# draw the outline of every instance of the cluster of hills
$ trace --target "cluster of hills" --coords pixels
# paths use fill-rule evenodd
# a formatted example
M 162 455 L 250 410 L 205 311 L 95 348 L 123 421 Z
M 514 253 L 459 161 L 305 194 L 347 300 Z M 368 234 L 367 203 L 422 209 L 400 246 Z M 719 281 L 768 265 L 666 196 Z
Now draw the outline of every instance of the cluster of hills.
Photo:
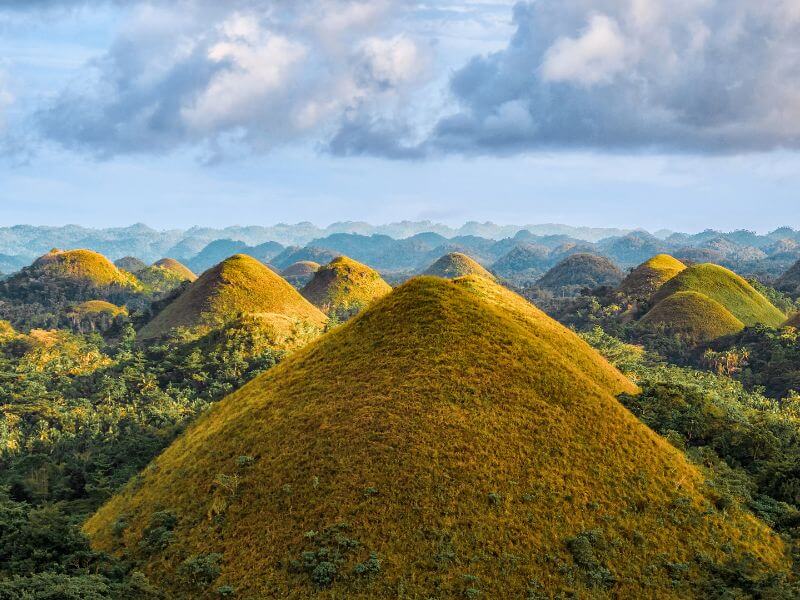
M 732 565 L 746 565 L 746 577 L 782 582 L 790 578 L 789 543 L 736 501 L 723 499 L 705 470 L 627 410 L 618 399 L 637 397 L 643 390 L 572 331 L 504 285 L 503 278 L 472 256 L 452 249 L 427 263 L 420 274 L 393 288 L 375 267 L 343 253 L 358 246 L 286 248 L 264 241 L 260 258 L 237 250 L 198 273 L 177 259 L 160 259 L 150 265 L 128 253 L 116 262 L 89 250 L 53 250 L 1 283 L 0 306 L 52 303 L 79 332 L 139 315 L 134 336 L 141 348 L 173 336 L 192 343 L 227 328 L 263 330 L 283 359 L 202 412 L 150 465 L 109 498 L 82 526 L 94 549 L 133 565 L 173 598 L 310 598 L 528 598 L 569 597 L 694 598 L 708 581 Z M 605 289 L 620 307 L 618 321 L 703 343 L 758 325 L 779 329 L 788 317 L 742 277 L 722 266 L 709 263 L 688 264 L 669 254 L 650 255 L 627 274 L 607 256 L 569 252 L 537 282 L 555 295 L 586 287 Z M 513 246 L 517 263 L 531 246 Z M 216 242 L 207 258 L 230 247 Z M 0 335 L 16 335 L 11 327 L 1 326 Z
M 667 253 L 687 263 L 711 262 L 733 269 L 742 274 L 771 280 L 781 275 L 800 258 L 800 232 L 785 227 L 763 235 L 747 231 L 722 232 L 709 230 L 696 234 L 574 228 L 556 225 L 499 226 L 488 223 L 469 223 L 457 229 L 426 222 L 374 226 L 357 223 L 338 223 L 322 230 L 307 223 L 269 227 L 239 227 L 222 229 L 194 228 L 187 230 L 157 231 L 142 225 L 116 229 L 94 230 L 71 226 L 59 228 L 24 226 L 0 228 L 0 272 L 8 274 L 20 269 L 53 246 L 89 248 L 114 260 L 133 255 L 148 264 L 166 255 L 180 261 L 197 274 L 236 253 L 247 254 L 282 270 L 299 261 L 308 261 L 325 264 L 340 254 L 369 265 L 393 283 L 423 270 L 442 255 L 452 252 L 467 254 L 498 276 L 519 283 L 531 283 L 571 254 L 588 253 L 606 257 L 622 270 L 636 266 L 654 255 Z

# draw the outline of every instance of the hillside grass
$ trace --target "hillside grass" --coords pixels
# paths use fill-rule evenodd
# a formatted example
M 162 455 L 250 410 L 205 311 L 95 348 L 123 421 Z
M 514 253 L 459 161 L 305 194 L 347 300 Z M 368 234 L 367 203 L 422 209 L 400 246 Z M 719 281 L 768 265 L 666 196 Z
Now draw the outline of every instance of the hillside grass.
M 773 327 L 780 327 L 787 317 L 740 276 L 723 267 L 709 263 L 705 263 L 689 267 L 664 284 L 652 299 L 656 304 L 674 293 L 685 291 L 692 291 L 702 294 L 724 306 L 730 313 L 748 327 L 761 324 Z
M 225 260 L 204 273 L 139 331 L 139 338 L 146 339 L 164 336 L 176 328 L 217 327 L 241 314 L 259 314 L 262 319 L 273 318 L 277 326 L 282 327 L 288 321 L 320 328 L 326 323 L 326 316 L 307 301 L 287 282 L 259 261 L 247 255 L 238 254 Z
M 477 275 L 493 281 L 495 280 L 495 276 L 476 261 L 470 257 L 461 253 L 455 252 L 444 255 L 440 258 L 424 271 L 423 275 L 435 276 L 443 278 L 452 279 L 468 275 Z
M 100 300 L 91 300 L 75 305 L 69 312 L 78 317 L 84 317 L 104 314 L 112 317 L 121 316 L 127 316 L 128 312 L 127 308 L 118 306 L 109 302 Z
M 54 250 L 36 260 L 30 268 L 36 277 L 47 277 L 53 280 L 63 280 L 90 285 L 99 288 L 115 287 L 137 289 L 141 287 L 136 277 L 125 271 L 120 270 L 104 256 L 96 252 L 84 249 L 73 250 Z
M 613 396 L 623 390 L 634 394 L 637 388 L 576 336 L 509 292 L 477 277 L 452 282 L 426 277 L 410 280 L 345 325 L 330 332 L 212 407 L 138 477 L 97 512 L 84 526 L 95 548 L 142 559 L 147 573 L 174 597 L 209 598 L 229 584 L 240 598 L 535 598 L 566 594 L 576 598 L 687 598 L 704 576 L 701 557 L 716 564 L 751 556 L 756 568 L 785 569 L 783 542 L 758 521 L 734 508 L 718 511 L 703 494 L 704 479 L 682 454 L 638 421 Z M 214 563 L 201 587 L 193 587 L 177 574 L 201 557 Z
M 301 294 L 314 305 L 327 314 L 338 314 L 358 311 L 392 291 L 391 286 L 383 280 L 380 274 L 366 265 L 344 256 L 340 256 L 318 269 L 309 283 L 302 289 Z
M 647 328 L 663 327 L 666 332 L 680 336 L 690 343 L 698 343 L 710 341 L 728 335 L 732 335 L 744 329 L 744 324 L 732 314 L 720 303 L 700 293 L 692 291 L 684 291 L 669 295 L 655 306 L 638 321 L 641 326 Z

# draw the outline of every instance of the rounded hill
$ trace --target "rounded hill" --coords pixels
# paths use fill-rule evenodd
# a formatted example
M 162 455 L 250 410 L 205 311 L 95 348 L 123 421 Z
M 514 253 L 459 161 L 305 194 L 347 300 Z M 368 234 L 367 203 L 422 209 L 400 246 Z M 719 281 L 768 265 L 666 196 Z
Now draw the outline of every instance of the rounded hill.
M 298 261 L 289 266 L 280 273 L 288 282 L 296 288 L 300 289 L 310 281 L 321 266 L 319 263 L 312 261 Z
M 156 262 L 152 265 L 136 273 L 137 278 L 148 288 L 152 291 L 160 293 L 167 292 L 175 289 L 185 282 L 194 282 L 198 277 L 189 269 L 177 260 L 170 258 L 163 258 Z
M 620 291 L 630 297 L 641 299 L 649 299 L 664 284 L 686 268 L 685 264 L 671 256 L 666 254 L 660 254 L 651 258 L 631 271 L 620 284 Z
M 115 261 L 114 264 L 117 268 L 134 274 L 148 267 L 147 264 L 138 258 L 131 256 L 126 256 Z
M 68 250 L 64 251 L 55 249 L 38 259 L 31 265 L 29 274 L 41 277 L 46 277 L 53 281 L 65 281 L 81 283 L 100 288 L 115 286 L 137 288 L 137 281 L 128 273 L 121 271 L 103 255 L 93 251 L 84 249 Z
M 435 276 L 450 279 L 472 274 L 484 277 L 491 280 L 496 279 L 493 275 L 476 261 L 463 253 L 453 252 L 445 255 L 438 259 L 424 271 L 423 275 Z
M 392 288 L 381 277 L 376 271 L 361 263 L 344 256 L 340 256 L 318 269 L 309 283 L 302 289 L 301 294 L 308 300 L 327 314 L 345 316 L 352 315 L 390 292 Z
M 160 312 L 138 333 L 141 339 L 160 337 L 179 327 L 216 327 L 243 313 L 262 313 L 274 316 L 277 321 L 302 323 L 321 328 L 327 318 L 284 280 L 258 260 L 240 253 L 223 261 L 205 272 Z
M 497 285 L 477 276 L 451 281 L 421 276 L 404 284 L 340 328 L 334 329 L 209 409 L 127 487 L 103 506 L 84 526 L 95 548 L 141 560 L 144 571 L 173 597 L 201 597 L 230 584 L 239 598 L 388 599 L 405 598 L 503 598 L 550 597 L 567 589 L 575 597 L 684 598 L 703 577 L 708 565 L 751 557 L 753 569 L 785 569 L 783 542 L 761 523 L 732 507 L 722 513 L 703 495 L 705 477 L 678 451 L 624 409 L 614 395 L 637 389 L 577 336 Z M 193 567 L 211 562 L 215 567 L 203 583 L 208 593 L 193 587 Z M 675 565 L 680 565 L 683 581 L 676 584 Z
M 557 293 L 564 291 L 575 291 L 585 288 L 596 288 L 602 286 L 618 286 L 622 280 L 623 274 L 617 266 L 606 257 L 585 253 L 579 253 L 567 257 L 557 264 L 536 282 L 537 287 Z
M 775 281 L 774 287 L 779 290 L 795 297 L 800 296 L 800 261 L 798 261 Z
M 653 303 L 657 304 L 672 294 L 683 291 L 697 292 L 719 303 L 747 327 L 762 324 L 773 327 L 778 327 L 785 322 L 786 316 L 740 276 L 721 266 L 708 263 L 702 263 L 687 268 L 665 283 L 653 297 Z
M 638 321 L 641 326 L 647 328 L 662 327 L 669 333 L 678 335 L 693 343 L 705 342 L 736 333 L 744 329 L 744 324 L 732 314 L 720 303 L 700 293 L 692 291 L 684 291 L 672 294 L 663 299 Z

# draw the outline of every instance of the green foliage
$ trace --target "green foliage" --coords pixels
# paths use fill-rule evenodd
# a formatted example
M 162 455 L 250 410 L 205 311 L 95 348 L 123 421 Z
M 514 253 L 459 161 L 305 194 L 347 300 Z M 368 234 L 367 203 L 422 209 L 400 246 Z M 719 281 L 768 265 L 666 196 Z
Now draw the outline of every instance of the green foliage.
M 191 556 L 182 562 L 178 569 L 178 575 L 191 587 L 203 589 L 211 585 L 219 576 L 221 572 L 220 562 L 222 558 L 222 554 L 217 553 L 202 555 L 195 555 Z
M 151 518 L 150 523 L 144 530 L 139 545 L 140 550 L 148 554 L 156 553 L 167 548 L 174 538 L 173 531 L 178 521 L 177 516 L 171 511 L 160 511 L 153 514 Z

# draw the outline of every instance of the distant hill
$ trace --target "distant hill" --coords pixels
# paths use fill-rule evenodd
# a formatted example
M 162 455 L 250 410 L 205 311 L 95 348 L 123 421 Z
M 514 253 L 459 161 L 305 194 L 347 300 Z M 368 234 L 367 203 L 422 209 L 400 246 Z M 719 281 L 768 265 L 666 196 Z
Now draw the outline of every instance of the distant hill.
M 309 283 L 302 289 L 301 294 L 309 301 L 328 315 L 334 315 L 343 320 L 350 317 L 390 292 L 392 288 L 385 282 L 377 272 L 365 265 L 344 256 L 340 256 L 318 269 Z
M 294 263 L 303 261 L 314 262 L 321 264 L 326 264 L 338 256 L 339 253 L 326 249 L 309 246 L 304 248 L 296 247 L 289 247 L 285 249 L 278 255 L 273 258 L 270 263 L 280 270 L 285 269 Z
M 312 261 L 298 261 L 280 272 L 281 276 L 288 281 L 291 285 L 297 289 L 301 289 L 312 279 L 314 275 L 321 266 L 320 264 Z
M 680 336 L 690 343 L 698 343 L 710 341 L 726 335 L 732 335 L 744 329 L 744 324 L 721 304 L 705 295 L 694 291 L 682 291 L 671 294 L 659 302 L 639 320 L 639 324 L 646 328 L 663 327 L 667 333 Z
M 549 261 L 550 250 L 544 246 L 528 243 L 518 243 L 512 249 L 499 260 L 493 264 L 492 270 L 496 275 L 513 280 L 536 280 L 546 271 Z
M 273 317 L 276 327 L 288 330 L 303 326 L 321 327 L 326 320 L 325 316 L 305 299 L 284 280 L 259 261 L 249 256 L 240 254 L 226 259 L 205 272 L 143 328 L 139 332 L 139 338 L 145 339 L 163 336 L 178 327 L 218 327 L 240 314 L 267 314 Z
M 56 307 L 68 302 L 76 302 L 101 299 L 121 303 L 132 294 L 140 292 L 142 287 L 138 280 L 131 274 L 119 269 L 101 254 L 86 249 L 66 250 L 53 249 L 38 259 L 30 266 L 0 283 L 0 297 L 20 302 L 37 303 L 45 306 Z
M 664 284 L 686 268 L 685 264 L 669 255 L 659 254 L 649 259 L 634 269 L 621 283 L 620 290 L 628 297 L 645 300 L 649 299 Z
M 757 291 L 744 279 L 726 268 L 712 264 L 705 263 L 691 266 L 684 270 L 664 284 L 653 298 L 654 305 L 673 294 L 682 291 L 698 292 L 719 303 L 746 326 L 761 324 L 778 327 L 786 320 L 786 316 Z
M 557 264 L 536 282 L 536 287 L 550 291 L 558 295 L 565 294 L 574 294 L 584 288 L 594 288 L 602 286 L 610 286 L 615 287 L 619 285 L 624 276 L 621 270 L 607 258 L 591 254 L 580 253 L 569 256 Z
M 472 276 L 451 281 L 428 277 L 412 279 L 343 326 L 332 331 L 258 377 L 202 415 L 157 460 L 88 520 L 84 527 L 95 548 L 142 561 L 141 568 L 173 598 L 202 594 L 192 586 L 192 572 L 208 573 L 205 590 L 235 584 L 237 597 L 385 599 L 405 598 L 547 598 L 567 589 L 577 598 L 677 598 L 696 588 L 716 566 L 746 560 L 754 571 L 786 568 L 784 543 L 765 526 L 733 507 L 721 511 L 707 494 L 706 476 L 619 404 L 615 395 L 637 389 L 578 337 L 517 296 L 484 278 Z
M 444 255 L 426 269 L 423 274 L 438 277 L 451 279 L 472 274 L 481 276 L 491 280 L 496 279 L 493 275 L 476 261 L 465 254 L 455 252 Z
M 784 292 L 794 297 L 800 296 L 800 260 L 799 260 L 793 264 L 791 268 L 779 277 L 774 283 L 774 287 L 780 291 Z
M 185 282 L 194 282 L 198 277 L 189 269 L 177 260 L 170 258 L 165 258 L 157 261 L 152 265 L 136 272 L 136 276 L 145 286 L 148 290 L 158 293 L 165 293 L 175 289 Z
M 130 256 L 126 256 L 115 261 L 114 264 L 117 268 L 134 274 L 148 267 L 147 264 L 136 257 Z

